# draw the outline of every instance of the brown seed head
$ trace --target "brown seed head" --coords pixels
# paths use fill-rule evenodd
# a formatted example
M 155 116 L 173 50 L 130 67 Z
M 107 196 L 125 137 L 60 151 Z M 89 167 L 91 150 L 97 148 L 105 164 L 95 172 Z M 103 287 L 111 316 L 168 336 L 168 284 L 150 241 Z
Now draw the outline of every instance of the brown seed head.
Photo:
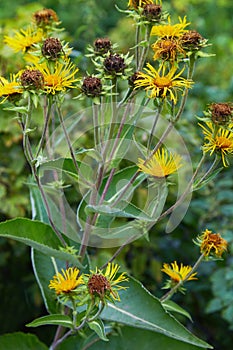
M 42 47 L 42 53 L 45 57 L 50 59 L 55 60 L 59 57 L 60 57 L 63 52 L 62 44 L 58 38 L 54 38 L 50 37 L 45 40 Z
M 100 38 L 96 39 L 94 43 L 95 51 L 102 54 L 106 53 L 111 50 L 112 45 L 110 40 L 107 38 Z
M 197 31 L 193 30 L 189 30 L 183 34 L 181 38 L 182 46 L 187 49 L 189 50 L 198 49 L 200 48 L 204 39 Z
M 104 63 L 104 67 L 107 72 L 112 73 L 118 73 L 123 72 L 126 67 L 126 65 L 123 58 L 118 54 L 110 54 L 109 56 L 105 58 Z
M 81 88 L 84 94 L 85 94 L 92 97 L 100 96 L 100 95 L 102 91 L 102 84 L 100 79 L 95 77 L 89 76 L 85 78 L 84 77 L 83 83 Z
M 148 4 L 144 6 L 143 14 L 147 19 L 149 21 L 155 20 L 159 20 L 161 17 L 162 10 L 162 6 L 160 5 L 152 4 Z
M 102 299 L 103 299 L 106 293 L 111 291 L 111 286 L 107 278 L 101 274 L 94 274 L 89 278 L 88 283 L 88 288 L 89 292 L 91 295 L 93 297 L 97 295 L 98 296 Z
M 226 124 L 231 121 L 232 121 L 233 113 L 233 104 L 229 103 L 212 103 L 210 106 L 211 117 L 213 122 L 216 124 L 222 125 Z
M 56 12 L 51 9 L 41 9 L 43 10 L 36 11 L 33 15 L 33 17 L 35 21 L 38 26 L 42 26 L 50 24 L 53 22 L 58 22 L 58 18 Z
M 22 86 L 26 88 L 38 89 L 41 89 L 43 86 L 44 82 L 44 78 L 42 73 L 38 70 L 31 70 L 27 69 L 22 73 L 21 78 L 20 76 Z

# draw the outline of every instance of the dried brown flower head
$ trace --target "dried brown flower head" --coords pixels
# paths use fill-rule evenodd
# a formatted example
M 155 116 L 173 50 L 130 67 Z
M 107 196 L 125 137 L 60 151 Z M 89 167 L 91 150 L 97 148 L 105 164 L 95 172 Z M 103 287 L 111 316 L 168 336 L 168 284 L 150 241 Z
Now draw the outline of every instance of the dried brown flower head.
M 110 54 L 109 56 L 105 58 L 104 63 L 104 67 L 107 72 L 112 73 L 119 73 L 123 72 L 126 67 L 126 65 L 123 57 L 122 57 L 118 54 Z
M 94 45 L 95 51 L 101 54 L 104 54 L 111 50 L 112 45 L 111 41 L 107 38 L 99 38 L 94 41 Z
M 42 88 L 44 83 L 44 79 L 43 75 L 39 70 L 27 69 L 22 73 L 22 74 L 20 78 L 22 86 L 25 88 L 33 89 L 37 89 L 35 90 Z
M 233 113 L 233 104 L 231 103 L 211 103 L 209 110 L 210 108 L 211 117 L 212 121 L 216 124 L 223 125 L 228 123 L 232 121 Z
M 162 6 L 160 5 L 152 4 L 148 4 L 144 6 L 143 15 L 144 16 L 145 16 L 148 21 L 159 20 L 161 17 L 162 10 Z
M 55 60 L 60 57 L 63 52 L 63 48 L 61 43 L 59 39 L 50 37 L 45 40 L 42 46 L 42 55 L 49 59 Z
M 97 295 L 98 296 L 102 299 L 104 298 L 106 292 L 109 292 L 110 294 L 111 289 L 111 285 L 109 281 L 103 274 L 97 274 L 99 273 L 91 275 L 88 281 L 88 289 L 90 293 L 93 297 Z
M 85 94 L 92 97 L 100 96 L 102 91 L 102 84 L 100 79 L 96 77 L 89 76 L 85 78 L 84 77 L 83 83 L 81 88 L 84 94 Z
M 38 26 L 42 26 L 50 24 L 53 22 L 58 22 L 58 18 L 56 12 L 51 9 L 41 9 L 43 10 L 36 11 L 33 15 L 33 17 L 37 25 Z
M 181 40 L 183 48 L 188 50 L 199 49 L 202 45 L 202 43 L 206 41 L 196 30 L 189 30 L 182 35 Z

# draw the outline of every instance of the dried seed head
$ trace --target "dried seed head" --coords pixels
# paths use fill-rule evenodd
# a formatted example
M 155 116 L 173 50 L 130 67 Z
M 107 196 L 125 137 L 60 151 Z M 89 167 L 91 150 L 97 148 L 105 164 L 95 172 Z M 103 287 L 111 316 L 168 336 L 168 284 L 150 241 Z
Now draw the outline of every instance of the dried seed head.
M 162 11 L 162 6 L 160 5 L 152 4 L 148 4 L 144 6 L 143 15 L 144 16 L 145 16 L 148 21 L 160 20 Z
M 83 80 L 82 88 L 81 86 L 81 88 L 84 94 L 88 96 L 95 97 L 100 96 L 102 91 L 102 84 L 100 79 L 95 77 L 89 76 Z
M 53 22 L 58 22 L 58 18 L 56 12 L 51 9 L 41 9 L 43 10 L 36 11 L 33 15 L 33 17 L 37 25 L 38 26 L 42 26 L 50 24 Z
M 21 79 L 21 83 L 24 88 L 35 89 L 41 89 L 43 86 L 44 82 L 44 78 L 42 73 L 38 70 L 32 70 L 26 69 L 22 74 L 20 78 Z
M 110 283 L 106 277 L 101 274 L 94 274 L 89 278 L 88 283 L 88 288 L 89 292 L 91 295 L 93 297 L 97 295 L 98 296 L 102 299 L 103 299 L 106 293 L 110 293 L 111 289 L 111 287 Z
M 210 106 L 211 117 L 213 122 L 216 124 L 223 125 L 228 123 L 232 121 L 233 113 L 233 104 L 229 103 L 212 103 Z
M 104 63 L 104 67 L 107 72 L 112 73 L 119 73 L 123 72 L 126 67 L 126 65 L 123 57 L 122 57 L 118 54 L 110 54 L 109 56 L 105 58 Z
M 182 35 L 181 39 L 182 45 L 184 48 L 189 50 L 198 49 L 202 46 L 202 44 L 205 40 L 197 31 L 193 30 L 189 30 Z
M 112 45 L 110 40 L 107 38 L 99 38 L 95 40 L 94 45 L 95 51 L 101 54 L 104 54 L 111 50 Z
M 55 60 L 60 57 L 63 52 L 62 44 L 58 38 L 52 38 L 50 37 L 45 40 L 42 47 L 42 55 L 49 59 Z

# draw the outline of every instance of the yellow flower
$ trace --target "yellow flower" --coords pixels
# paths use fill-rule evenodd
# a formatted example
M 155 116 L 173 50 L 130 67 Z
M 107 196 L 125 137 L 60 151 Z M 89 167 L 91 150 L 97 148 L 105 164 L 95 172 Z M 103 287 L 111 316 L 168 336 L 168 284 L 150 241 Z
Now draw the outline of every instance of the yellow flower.
M 202 235 L 197 237 L 197 241 L 195 243 L 200 246 L 200 251 L 207 257 L 211 255 L 212 256 L 219 258 L 222 256 L 223 252 L 227 250 L 227 246 L 228 244 L 226 240 L 222 238 L 220 234 L 218 233 L 214 233 L 206 228 Z
M 153 0 L 129 0 L 128 5 L 128 7 L 135 8 L 133 9 L 138 9 L 139 7 L 143 7 L 145 5 L 149 4 L 153 4 Z
M 181 160 L 183 159 L 177 154 L 173 155 L 169 154 L 167 150 L 163 148 L 162 150 L 159 149 L 152 157 L 150 160 L 146 161 L 142 159 L 138 158 L 138 164 L 137 164 L 140 170 L 141 171 L 154 177 L 161 178 L 163 178 L 176 172 L 182 165 Z
M 9 81 L 3 77 L 0 77 L 0 99 L 2 99 L 2 101 L 0 103 L 4 103 L 8 98 L 13 98 L 18 97 L 23 93 L 23 89 L 19 82 L 17 81 L 18 75 L 19 74 L 14 74 L 10 76 L 10 81 Z
M 168 24 L 162 25 L 157 25 L 152 27 L 151 33 L 152 37 L 153 35 L 157 36 L 161 38 L 170 38 L 168 39 L 174 38 L 178 38 L 182 36 L 188 30 L 184 29 L 191 23 L 187 23 L 186 19 L 186 15 L 183 20 L 179 16 L 179 23 L 172 25 L 170 15 L 168 18 Z
M 185 54 L 185 52 L 182 47 L 178 39 L 172 38 L 164 38 L 157 41 L 151 46 L 154 52 L 153 60 L 154 59 L 155 60 L 159 59 L 168 60 L 172 60 L 172 61 L 176 60 L 177 57 L 180 53 L 183 57 Z
M 22 51 L 24 53 L 30 49 L 33 45 L 38 43 L 42 41 L 43 34 L 42 30 L 38 29 L 37 28 L 36 33 L 32 27 L 28 27 L 28 28 L 24 30 L 22 29 L 19 31 L 15 31 L 15 36 L 11 37 L 9 36 L 5 36 L 4 38 L 4 42 L 8 45 L 16 52 Z
M 74 77 L 79 69 L 69 60 L 65 63 L 56 61 L 54 65 L 54 69 L 49 68 L 46 63 L 40 64 L 36 64 L 36 68 L 43 74 L 44 78 L 44 91 L 46 94 L 50 94 L 54 95 L 60 92 L 66 92 L 67 89 L 73 88 L 77 87 L 73 84 L 80 79 Z
M 175 262 L 170 264 L 170 265 L 166 263 L 163 264 L 163 269 L 161 269 L 161 271 L 167 274 L 171 278 L 172 282 L 176 284 L 187 279 L 187 281 L 194 280 L 198 279 L 195 277 L 197 273 L 198 272 L 193 273 L 187 278 L 192 269 L 192 267 L 190 266 L 184 266 L 182 262 L 180 266 L 180 268 L 178 265 L 176 261 Z
M 125 275 L 125 273 L 121 273 L 117 278 L 116 275 L 121 267 L 118 264 L 108 263 L 107 267 L 105 272 L 96 268 L 96 271 L 91 271 L 91 275 L 87 275 L 88 279 L 88 283 L 87 284 L 89 292 L 92 298 L 97 298 L 104 302 L 108 300 L 112 302 L 117 301 L 121 301 L 119 296 L 118 291 L 128 289 L 125 287 L 118 284 L 128 281 L 128 279 Z
M 147 93 L 149 98 L 156 98 L 158 97 L 163 99 L 167 97 L 176 104 L 178 99 L 177 92 L 183 90 L 183 88 L 191 88 L 194 81 L 186 79 L 180 76 L 185 71 L 185 66 L 180 72 L 176 73 L 177 67 L 173 66 L 167 74 L 165 65 L 161 64 L 157 71 L 151 64 L 147 63 L 147 68 L 145 68 L 146 73 L 140 72 L 137 73 L 137 78 L 134 83 L 136 88 L 144 88 Z
M 64 271 L 62 268 L 62 273 L 58 273 L 54 275 L 53 280 L 50 280 L 49 289 L 54 289 L 57 295 L 61 294 L 66 295 L 72 292 L 80 285 L 84 283 L 83 281 L 83 277 L 79 275 L 79 271 L 77 268 L 73 268 L 69 268 Z
M 210 156 L 211 155 L 215 152 L 221 155 L 222 160 L 224 167 L 228 167 L 228 163 L 226 157 L 226 156 L 230 154 L 233 154 L 233 130 L 225 129 L 222 128 L 217 126 L 217 127 L 210 122 L 206 122 L 206 126 L 202 125 L 204 124 L 199 124 L 203 130 L 204 138 L 205 142 L 202 148 L 205 153 L 210 152 Z M 230 128 L 232 128 L 232 125 L 229 125 Z

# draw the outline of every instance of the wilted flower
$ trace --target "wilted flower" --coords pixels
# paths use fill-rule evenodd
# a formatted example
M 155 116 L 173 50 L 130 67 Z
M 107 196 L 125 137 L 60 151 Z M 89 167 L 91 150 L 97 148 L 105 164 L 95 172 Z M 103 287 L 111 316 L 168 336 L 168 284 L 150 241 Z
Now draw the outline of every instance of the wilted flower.
M 233 104 L 231 103 L 213 103 L 209 106 L 209 110 L 212 121 L 216 124 L 221 125 L 226 125 L 231 122 L 233 121 Z
M 214 233 L 210 230 L 206 229 L 202 234 L 202 235 L 198 236 L 195 242 L 200 248 L 201 253 L 206 257 L 213 256 L 211 257 L 221 258 L 223 253 L 227 250 L 227 246 L 228 244 L 226 240 L 222 238 L 220 234 L 218 233 Z
M 180 39 L 183 48 L 188 51 L 198 50 L 199 49 L 206 44 L 207 40 L 202 37 L 196 30 L 190 30 L 186 32 L 185 32 Z
M 35 31 L 32 27 L 28 27 L 26 30 L 22 29 L 19 31 L 15 31 L 15 36 L 11 37 L 9 36 L 5 36 L 4 38 L 4 42 L 8 45 L 16 52 L 22 51 L 24 53 L 33 47 L 33 45 L 38 43 L 42 41 L 43 36 L 43 32 L 40 28 Z
M 175 61 L 179 55 L 185 56 L 185 52 L 183 49 L 179 40 L 175 38 L 164 38 L 157 41 L 151 46 L 154 52 L 153 60 L 157 60 L 158 59 Z
M 138 164 L 137 164 L 140 170 L 141 171 L 154 177 L 159 178 L 163 178 L 168 176 L 176 172 L 182 165 L 182 157 L 177 154 L 173 155 L 169 154 L 167 150 L 163 148 L 161 151 L 160 149 L 147 161 L 139 158 L 138 160 Z
M 204 137 L 204 141 L 205 141 L 202 147 L 203 151 L 206 153 L 210 152 L 210 156 L 214 153 L 218 154 L 221 156 L 224 167 L 228 167 L 228 163 L 226 157 L 228 155 L 233 154 L 233 130 L 229 129 L 225 129 L 215 125 L 211 122 L 206 122 L 206 126 L 202 124 L 199 124 L 201 127 L 203 131 Z
M 31 69 L 27 69 L 23 71 L 20 77 L 20 79 L 22 86 L 26 89 L 33 89 L 37 90 L 42 88 L 44 84 L 44 79 L 43 75 L 39 70 Z
M 111 50 L 112 45 L 111 41 L 107 38 L 99 38 L 95 40 L 94 43 L 95 52 L 99 53 L 100 54 L 104 54 Z
M 148 21 L 156 21 L 160 20 L 162 12 L 162 7 L 161 5 L 157 5 L 153 3 L 151 3 L 146 5 L 145 5 L 143 9 L 143 13 L 142 13 Z
M 83 277 L 79 275 L 79 269 L 69 267 L 71 268 L 65 269 L 67 270 L 61 269 L 62 273 L 57 273 L 50 282 L 49 287 L 50 289 L 54 289 L 57 295 L 68 295 L 74 293 L 79 286 L 84 283 L 83 281 Z
M 58 22 L 58 17 L 56 13 L 56 12 L 51 9 L 44 9 L 36 11 L 33 15 L 33 18 L 35 21 L 37 25 L 37 26 L 42 27 L 52 24 L 54 22 Z
M 43 43 L 41 51 L 43 56 L 47 58 L 48 59 L 55 60 L 60 57 L 63 53 L 63 49 L 61 41 L 57 38 L 48 37 Z
M 191 88 L 193 82 L 192 80 L 181 77 L 181 75 L 184 71 L 185 67 L 179 72 L 177 74 L 177 67 L 173 66 L 167 73 L 165 65 L 161 64 L 157 71 L 151 64 L 147 63 L 147 68 L 143 69 L 147 72 L 146 73 L 140 72 L 138 74 L 138 78 L 135 82 L 135 88 L 139 88 L 143 87 L 147 93 L 149 98 L 168 98 L 176 104 L 177 102 L 177 91 L 183 90 L 183 88 Z
M 123 57 L 118 54 L 110 54 L 110 55 L 106 57 L 103 64 L 105 69 L 108 73 L 113 74 L 122 73 L 126 67 L 125 61 Z
M 83 93 L 88 96 L 93 97 L 100 96 L 102 92 L 102 86 L 101 79 L 91 76 L 89 76 L 84 78 L 83 83 L 81 88 Z
M 121 286 L 120 283 L 128 281 L 128 279 L 125 275 L 125 273 L 121 273 L 117 278 L 116 275 L 121 267 L 117 264 L 109 263 L 108 264 L 106 269 L 104 273 L 102 270 L 96 268 L 96 271 L 91 271 L 91 275 L 87 275 L 88 279 L 87 286 L 92 299 L 98 302 L 98 299 L 104 303 L 108 301 L 112 302 L 117 301 L 121 301 L 118 292 L 120 290 L 124 290 L 128 287 Z

